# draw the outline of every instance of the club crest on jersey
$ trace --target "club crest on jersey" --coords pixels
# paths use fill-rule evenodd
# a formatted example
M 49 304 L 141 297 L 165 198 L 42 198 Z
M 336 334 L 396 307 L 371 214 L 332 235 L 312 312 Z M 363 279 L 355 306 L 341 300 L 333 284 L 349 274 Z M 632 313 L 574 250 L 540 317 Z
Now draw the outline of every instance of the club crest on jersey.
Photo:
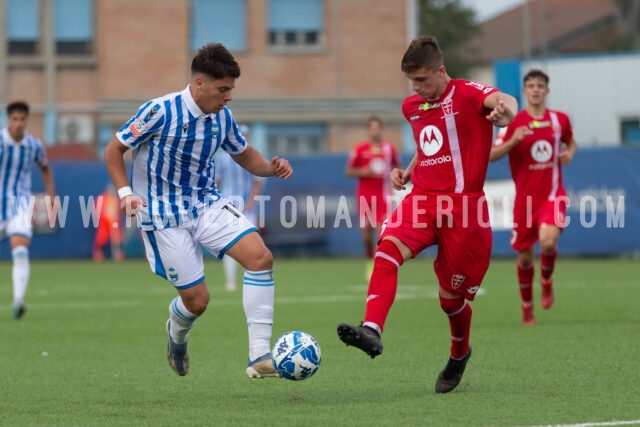
M 452 277 L 451 281 L 451 285 L 453 289 L 458 289 L 463 283 L 466 278 L 466 276 L 461 274 L 454 274 Z
M 449 99 L 442 103 L 442 108 L 445 116 L 449 116 L 452 115 L 453 111 L 452 101 L 453 100 Z
M 553 149 L 551 145 L 548 141 L 544 140 L 538 140 L 532 145 L 531 150 L 531 155 L 534 160 L 539 163 L 543 163 L 548 162 L 551 158 L 553 154 Z

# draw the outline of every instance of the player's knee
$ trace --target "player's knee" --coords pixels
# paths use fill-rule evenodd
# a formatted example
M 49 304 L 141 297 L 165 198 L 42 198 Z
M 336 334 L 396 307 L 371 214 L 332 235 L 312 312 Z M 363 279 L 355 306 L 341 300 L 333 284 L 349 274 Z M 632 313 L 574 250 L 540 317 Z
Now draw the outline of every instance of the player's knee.
M 401 251 L 395 243 L 391 240 L 385 239 L 380 244 L 377 249 L 375 254 L 375 258 L 376 268 L 380 268 L 384 266 L 387 266 L 391 268 L 398 269 L 402 265 L 404 261 L 404 257 Z
M 540 240 L 540 249 L 542 253 L 550 254 L 554 252 L 556 249 L 556 240 L 553 238 L 544 238 Z
M 28 259 L 29 255 L 29 251 L 28 247 L 21 245 L 12 249 L 11 253 L 14 260 L 27 259 Z
M 243 267 L 248 270 L 253 271 L 271 270 L 273 266 L 273 256 L 271 252 L 268 248 L 264 247 L 255 253 Z

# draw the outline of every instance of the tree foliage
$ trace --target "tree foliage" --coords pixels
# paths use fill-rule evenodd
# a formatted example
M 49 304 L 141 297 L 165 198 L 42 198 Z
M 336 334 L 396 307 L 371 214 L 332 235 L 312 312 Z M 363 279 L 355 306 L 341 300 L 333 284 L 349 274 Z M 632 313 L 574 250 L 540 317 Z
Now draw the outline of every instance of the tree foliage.
M 449 75 L 458 78 L 466 77 L 470 69 L 479 63 L 475 52 L 463 49 L 470 44 L 471 39 L 481 33 L 480 27 L 476 21 L 475 11 L 464 6 L 460 0 L 419 0 L 419 18 L 418 23 L 420 30 L 420 35 L 427 35 L 435 37 L 444 53 L 445 63 Z

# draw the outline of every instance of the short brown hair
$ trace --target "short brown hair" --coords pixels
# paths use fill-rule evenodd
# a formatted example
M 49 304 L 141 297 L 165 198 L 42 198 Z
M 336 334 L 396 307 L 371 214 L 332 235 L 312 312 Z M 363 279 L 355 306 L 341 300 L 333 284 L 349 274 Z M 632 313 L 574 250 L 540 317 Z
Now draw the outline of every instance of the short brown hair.
M 191 68 L 192 74 L 198 73 L 202 73 L 214 79 L 222 79 L 227 77 L 238 78 L 240 75 L 240 68 L 233 56 L 222 44 L 216 43 L 209 43 L 198 50 L 192 61 Z
M 16 101 L 9 103 L 7 106 L 7 115 L 11 115 L 14 112 L 22 112 L 28 115 L 29 113 L 29 106 L 26 102 L 22 101 Z
M 532 69 L 524 76 L 523 81 L 523 83 L 526 83 L 529 79 L 539 78 L 545 81 L 545 84 L 548 85 L 549 83 L 549 79 L 548 75 L 541 70 L 537 69 Z
M 368 126 L 373 122 L 378 122 L 381 128 L 384 127 L 384 122 L 382 118 L 376 115 L 372 115 L 368 117 L 366 121 L 366 125 Z
M 435 38 L 430 36 L 421 36 L 412 41 L 406 51 L 402 59 L 401 65 L 401 69 L 404 73 L 413 72 L 423 68 L 434 71 L 439 67 L 444 65 L 442 52 Z

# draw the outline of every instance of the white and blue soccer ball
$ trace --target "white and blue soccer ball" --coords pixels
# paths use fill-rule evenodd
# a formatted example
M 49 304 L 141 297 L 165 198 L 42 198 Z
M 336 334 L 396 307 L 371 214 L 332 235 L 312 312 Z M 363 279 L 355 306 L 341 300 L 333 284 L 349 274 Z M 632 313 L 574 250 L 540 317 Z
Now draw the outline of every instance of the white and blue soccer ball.
M 321 352 L 320 347 L 316 340 L 309 334 L 301 331 L 291 331 L 282 335 L 276 340 L 272 350 L 273 362 L 275 368 L 282 377 L 291 380 L 303 380 L 309 378 L 314 375 L 317 371 L 321 362 Z

